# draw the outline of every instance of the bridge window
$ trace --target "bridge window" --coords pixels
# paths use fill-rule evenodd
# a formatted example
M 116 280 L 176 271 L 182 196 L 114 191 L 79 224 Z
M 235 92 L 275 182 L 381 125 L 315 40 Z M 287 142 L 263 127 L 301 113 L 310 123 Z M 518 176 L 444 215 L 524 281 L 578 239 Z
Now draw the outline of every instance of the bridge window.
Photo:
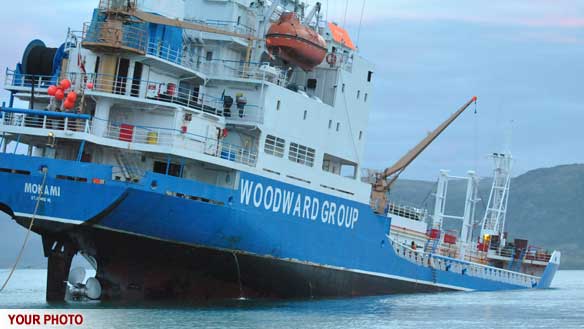
M 291 143 L 290 146 L 289 156 L 289 160 L 301 164 L 311 167 L 315 166 L 314 165 L 315 153 L 315 149 L 310 148 L 306 146 L 300 145 L 295 143 Z
M 322 170 L 333 174 L 352 179 L 356 179 L 358 166 L 356 163 L 325 153 L 323 159 Z
M 265 153 L 271 155 L 282 158 L 284 155 L 285 145 L 285 141 L 284 139 L 278 138 L 272 135 L 267 135 L 264 150 Z

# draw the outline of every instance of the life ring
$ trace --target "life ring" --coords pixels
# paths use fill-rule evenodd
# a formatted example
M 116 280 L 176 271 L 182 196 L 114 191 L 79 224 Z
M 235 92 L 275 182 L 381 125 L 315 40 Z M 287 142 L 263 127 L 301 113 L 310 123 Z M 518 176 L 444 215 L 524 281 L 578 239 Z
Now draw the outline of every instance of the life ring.
M 337 62 L 337 55 L 334 53 L 330 53 L 326 56 L 326 60 L 329 65 L 334 66 Z

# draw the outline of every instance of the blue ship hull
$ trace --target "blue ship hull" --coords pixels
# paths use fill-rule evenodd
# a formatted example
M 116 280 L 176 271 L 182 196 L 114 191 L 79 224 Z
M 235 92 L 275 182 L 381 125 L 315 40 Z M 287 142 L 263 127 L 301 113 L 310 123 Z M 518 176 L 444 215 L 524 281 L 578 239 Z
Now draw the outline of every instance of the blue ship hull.
M 44 237 L 45 255 L 49 257 L 48 299 L 60 299 L 64 289 L 62 277 L 67 275 L 72 255 L 81 251 L 97 260 L 98 272 L 97 277 L 104 287 L 104 299 L 124 300 L 163 299 L 203 299 L 249 297 L 296 298 L 351 296 L 454 290 L 490 290 L 519 289 L 525 286 L 422 266 L 397 255 L 389 240 L 390 218 L 374 214 L 368 205 L 323 194 L 245 172 L 240 171 L 236 190 L 149 172 L 138 184 L 111 180 L 112 166 L 5 154 L 0 154 L 0 210 L 9 214 L 22 225 L 27 226 L 34 211 L 38 190 L 42 181 L 41 167 L 48 167 L 47 181 L 33 230 Z M 548 288 L 558 267 L 551 263 L 536 288 Z

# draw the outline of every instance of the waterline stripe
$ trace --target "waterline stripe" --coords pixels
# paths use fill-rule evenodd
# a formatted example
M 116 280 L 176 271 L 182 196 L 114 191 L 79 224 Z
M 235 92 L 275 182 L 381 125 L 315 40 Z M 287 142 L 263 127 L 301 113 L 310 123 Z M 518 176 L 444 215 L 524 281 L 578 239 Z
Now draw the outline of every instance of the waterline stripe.
M 48 216 L 45 216 L 37 215 L 36 218 L 39 219 L 57 222 L 69 224 L 73 224 L 77 225 L 85 223 L 84 222 L 84 221 L 69 219 L 60 218 Z M 31 218 L 33 214 L 25 213 L 20 213 L 18 212 L 13 214 L 17 217 Z

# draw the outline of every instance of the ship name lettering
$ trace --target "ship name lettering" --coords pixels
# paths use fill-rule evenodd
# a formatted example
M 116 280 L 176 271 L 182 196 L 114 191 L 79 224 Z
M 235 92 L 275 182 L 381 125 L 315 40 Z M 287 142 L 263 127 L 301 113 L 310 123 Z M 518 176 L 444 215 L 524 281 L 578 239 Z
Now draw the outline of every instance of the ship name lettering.
M 58 197 L 62 196 L 61 195 L 61 188 L 58 186 L 53 186 L 45 185 L 43 190 L 42 192 L 43 196 Z M 33 194 L 37 195 L 40 194 L 41 190 L 43 187 L 41 184 L 25 183 L 24 188 L 24 193 Z
M 354 229 L 359 217 L 359 210 L 346 204 L 338 203 L 331 200 L 322 200 L 317 197 L 295 192 L 245 179 L 241 179 L 240 190 L 240 204 L 266 210 L 316 222 L 320 218 L 321 223 L 329 225 L 338 226 L 339 228 Z

